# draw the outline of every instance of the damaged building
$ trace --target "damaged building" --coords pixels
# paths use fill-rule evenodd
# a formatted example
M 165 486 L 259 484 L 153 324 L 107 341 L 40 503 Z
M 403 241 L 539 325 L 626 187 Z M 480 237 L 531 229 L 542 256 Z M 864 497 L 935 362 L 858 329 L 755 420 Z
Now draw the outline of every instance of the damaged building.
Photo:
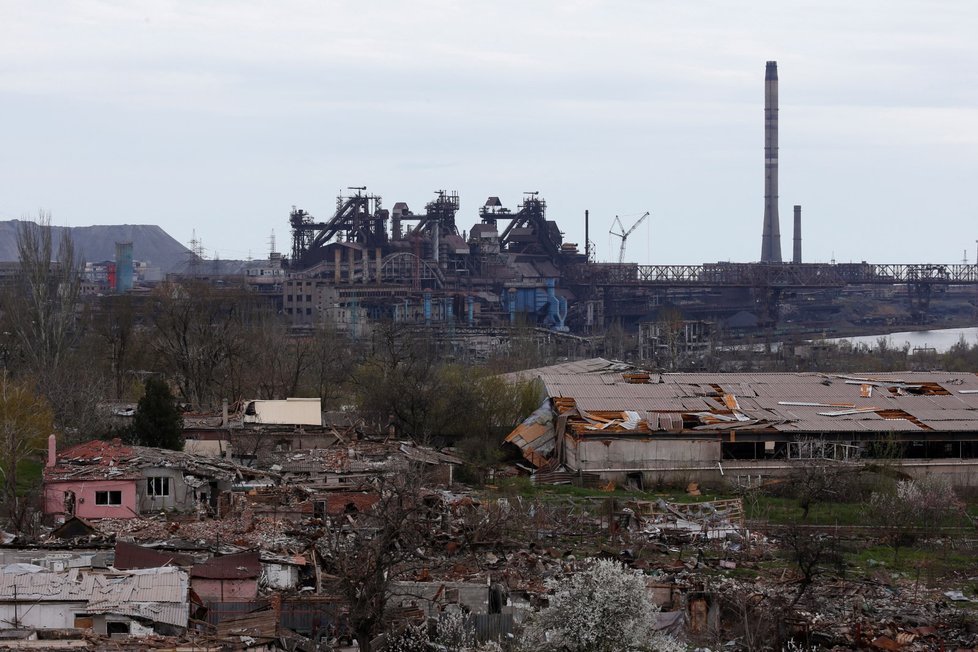
M 639 486 L 693 479 L 737 483 L 759 482 L 766 476 L 785 475 L 805 460 L 820 459 L 842 463 L 888 455 L 908 473 L 942 473 L 959 485 L 975 485 L 978 466 L 978 376 L 970 373 L 920 372 L 859 374 L 787 373 L 662 373 L 651 373 L 601 359 L 593 359 L 518 373 L 518 378 L 537 378 L 545 395 L 545 403 L 506 438 L 507 445 L 514 446 L 536 471 L 588 475 Z
M 84 573 L 78 567 L 56 573 L 33 564 L 14 564 L 3 567 L 0 577 L 0 628 L 90 629 L 102 635 L 123 634 L 142 637 L 153 634 L 176 635 L 187 630 L 191 603 L 189 577 L 187 571 L 174 567 L 167 567 L 104 573 Z
M 226 507 L 221 498 L 234 484 L 250 478 L 266 477 L 267 473 L 236 465 L 228 461 L 176 451 L 123 444 L 118 438 L 110 441 L 94 440 L 58 452 L 55 435 L 49 437 L 48 460 L 43 472 L 43 493 L 44 513 L 62 518 L 134 518 L 141 514 L 165 511 L 199 512 L 216 514 Z

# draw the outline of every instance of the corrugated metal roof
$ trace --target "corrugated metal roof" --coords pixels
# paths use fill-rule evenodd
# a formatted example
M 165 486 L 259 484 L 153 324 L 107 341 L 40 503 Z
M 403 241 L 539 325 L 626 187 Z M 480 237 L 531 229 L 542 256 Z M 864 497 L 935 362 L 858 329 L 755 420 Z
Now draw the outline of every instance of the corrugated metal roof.
M 117 613 L 142 616 L 156 621 L 186 627 L 189 609 L 188 597 L 189 581 L 187 571 L 172 567 L 138 570 L 115 574 L 82 574 L 76 569 L 60 573 L 5 567 L 0 574 L 0 600 L 24 602 L 80 602 L 86 605 L 81 611 L 93 609 L 92 613 Z
M 174 552 L 160 551 L 131 543 L 118 541 L 116 545 L 113 565 L 120 570 L 155 568 L 171 565 L 178 566 L 188 566 L 194 564 L 194 559 L 188 555 L 179 554 Z
M 545 465 L 548 458 L 554 450 L 556 442 L 556 434 L 554 420 L 555 416 L 548 402 L 546 402 L 536 410 L 507 436 L 505 441 L 516 445 L 527 459 L 540 468 Z
M 581 409 L 589 411 L 704 411 L 727 412 L 722 396 L 725 392 L 736 399 L 741 414 L 747 419 L 759 421 L 758 427 L 767 427 L 776 422 L 790 421 L 779 428 L 801 431 L 853 431 L 920 430 L 919 426 L 909 419 L 885 420 L 873 410 L 849 415 L 827 416 L 818 413 L 841 411 L 848 405 L 858 409 L 898 410 L 939 430 L 941 423 L 969 423 L 978 431 L 978 394 L 960 394 L 960 390 L 978 387 L 978 376 L 970 373 L 920 372 L 842 374 L 803 373 L 671 373 L 651 376 L 650 384 L 631 383 L 618 372 L 608 373 L 608 360 L 598 359 L 546 368 L 540 374 L 549 396 L 573 398 Z M 784 406 L 783 402 L 823 403 L 822 407 Z M 876 382 L 871 396 L 862 396 L 861 385 Z

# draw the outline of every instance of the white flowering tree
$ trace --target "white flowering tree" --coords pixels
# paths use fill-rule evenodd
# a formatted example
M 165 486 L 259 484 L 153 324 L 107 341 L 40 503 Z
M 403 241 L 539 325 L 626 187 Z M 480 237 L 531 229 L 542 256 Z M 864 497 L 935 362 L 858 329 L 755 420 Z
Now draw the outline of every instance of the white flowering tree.
M 949 480 L 939 476 L 928 477 L 897 482 L 893 490 L 888 492 L 873 492 L 870 501 L 870 508 L 879 523 L 885 527 L 885 535 L 894 551 L 894 562 L 897 562 L 899 547 L 912 543 L 920 532 L 939 537 L 943 527 L 956 518 L 965 517 L 964 505 L 956 494 Z
M 521 649 L 545 652 L 621 652 L 644 651 L 678 652 L 687 648 L 673 637 L 654 631 L 655 618 L 658 608 L 652 601 L 641 573 L 631 570 L 612 560 L 592 560 L 586 570 L 561 580 L 549 580 L 550 587 L 554 592 L 547 607 L 536 614 L 528 623 L 521 641 Z

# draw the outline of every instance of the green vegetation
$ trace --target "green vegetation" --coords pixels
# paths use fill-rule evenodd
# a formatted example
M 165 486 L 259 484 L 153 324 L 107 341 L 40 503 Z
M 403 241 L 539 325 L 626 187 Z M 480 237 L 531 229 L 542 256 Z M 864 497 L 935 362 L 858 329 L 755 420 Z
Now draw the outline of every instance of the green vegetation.
M 175 400 L 168 386 L 164 381 L 154 378 L 146 380 L 144 396 L 139 400 L 133 424 L 134 439 L 140 445 L 179 450 L 183 447 L 182 428 L 182 418 L 177 408 Z

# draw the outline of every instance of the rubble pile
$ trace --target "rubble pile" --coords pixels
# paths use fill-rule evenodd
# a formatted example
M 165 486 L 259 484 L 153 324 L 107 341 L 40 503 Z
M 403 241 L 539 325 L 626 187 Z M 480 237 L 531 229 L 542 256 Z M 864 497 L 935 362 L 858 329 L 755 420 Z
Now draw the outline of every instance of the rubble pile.
M 74 515 L 36 540 L 34 550 L 0 551 L 4 577 L 47 572 L 52 587 L 80 581 L 101 582 L 120 569 L 135 573 L 177 565 L 190 577 L 183 627 L 165 627 L 164 608 L 151 603 L 138 613 L 120 604 L 74 609 L 75 642 L 99 649 L 127 649 L 127 639 L 109 637 L 124 623 L 143 649 L 316 649 L 317 640 L 351 638 L 352 601 L 342 586 L 343 563 L 373 562 L 372 545 L 380 556 L 394 552 L 384 574 L 392 581 L 384 621 L 436 618 L 450 608 L 497 619 L 495 627 L 509 627 L 546 602 L 553 583 L 581 571 L 591 558 L 611 558 L 644 573 L 648 590 L 672 629 L 693 644 L 728 649 L 780 649 L 790 640 L 814 648 L 897 650 L 963 649 L 978 648 L 978 601 L 972 597 L 978 577 L 918 578 L 842 563 L 803 576 L 780 529 L 746 521 L 741 499 L 709 500 L 693 485 L 687 502 L 673 502 L 648 493 L 627 500 L 615 495 L 572 496 L 546 492 L 532 497 L 492 490 L 476 491 L 453 482 L 451 469 L 462 461 L 452 454 L 398 442 L 350 440 L 325 449 L 273 451 L 270 471 L 245 470 L 237 464 L 103 443 L 76 448 L 48 472 L 53 481 L 67 483 L 96 474 L 104 486 L 165 492 L 169 508 L 149 500 L 133 501 L 131 516 L 84 519 Z M 424 466 L 438 482 L 421 483 L 392 502 L 391 486 L 411 464 Z M 74 484 L 78 506 L 122 509 L 105 491 L 85 504 L 82 484 Z

